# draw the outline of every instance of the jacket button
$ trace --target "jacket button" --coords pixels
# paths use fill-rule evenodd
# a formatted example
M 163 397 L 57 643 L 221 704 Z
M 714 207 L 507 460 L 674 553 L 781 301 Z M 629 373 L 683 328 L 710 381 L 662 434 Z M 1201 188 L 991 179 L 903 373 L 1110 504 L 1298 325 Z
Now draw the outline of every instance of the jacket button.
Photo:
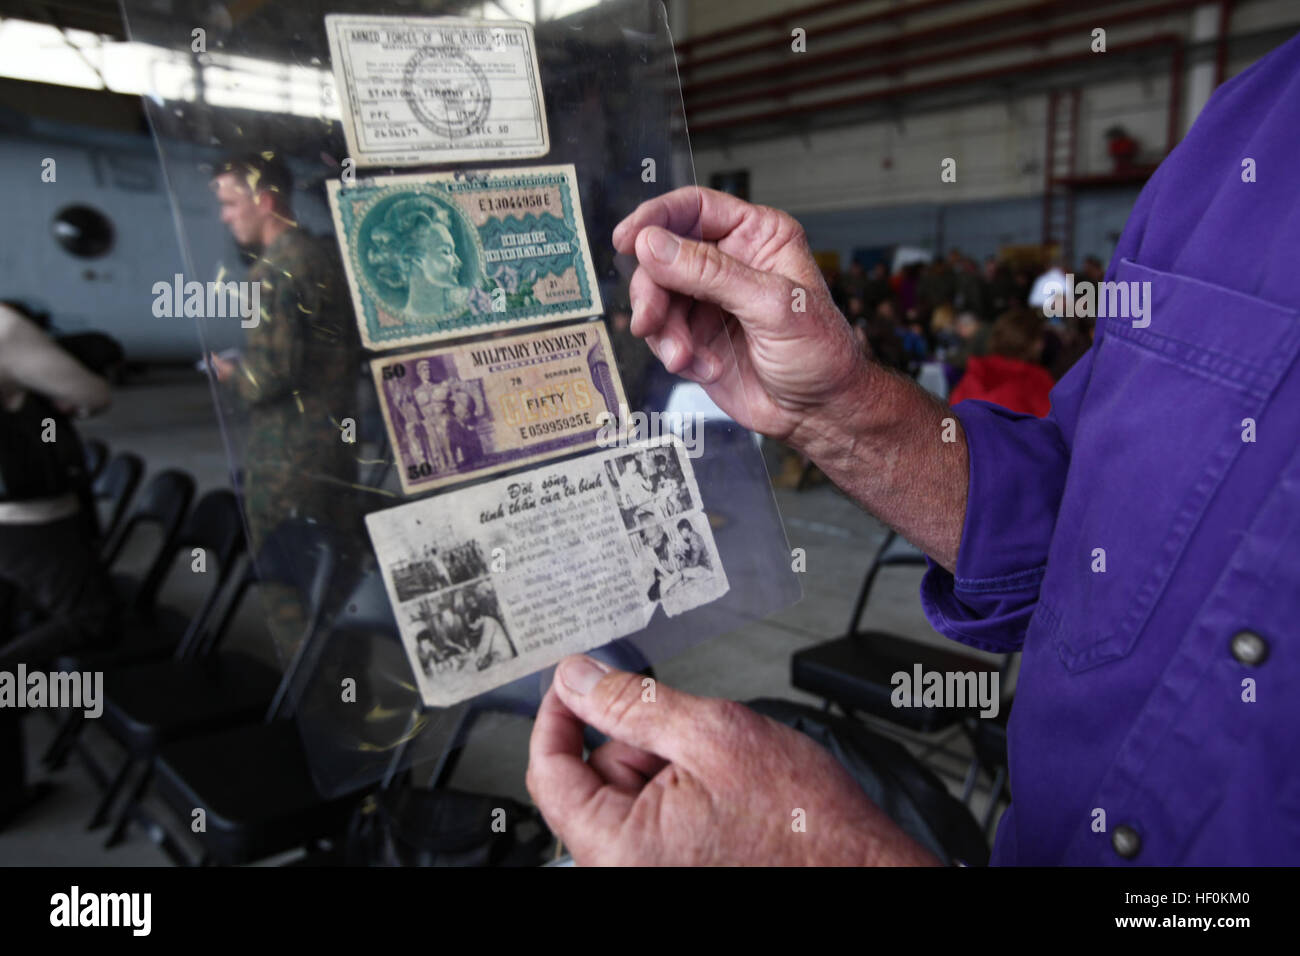
M 1269 654 L 1269 647 L 1266 641 L 1255 632 L 1244 630 L 1233 636 L 1231 643 L 1231 652 L 1235 659 L 1246 666 L 1257 666 L 1263 663 Z
M 1139 853 L 1141 845 L 1140 838 L 1136 830 L 1127 825 L 1119 825 L 1112 832 L 1112 845 L 1118 855 L 1126 859 L 1133 859 Z

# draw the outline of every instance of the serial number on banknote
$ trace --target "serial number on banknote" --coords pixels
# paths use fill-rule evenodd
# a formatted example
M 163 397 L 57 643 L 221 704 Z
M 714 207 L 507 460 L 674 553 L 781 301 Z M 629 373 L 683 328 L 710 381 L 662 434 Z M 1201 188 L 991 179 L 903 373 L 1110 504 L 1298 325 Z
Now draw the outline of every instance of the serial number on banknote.
M 479 199 L 479 208 L 486 212 L 506 210 L 547 208 L 550 204 L 550 196 L 541 194 L 534 194 L 523 196 L 513 196 L 497 197 L 493 199 Z

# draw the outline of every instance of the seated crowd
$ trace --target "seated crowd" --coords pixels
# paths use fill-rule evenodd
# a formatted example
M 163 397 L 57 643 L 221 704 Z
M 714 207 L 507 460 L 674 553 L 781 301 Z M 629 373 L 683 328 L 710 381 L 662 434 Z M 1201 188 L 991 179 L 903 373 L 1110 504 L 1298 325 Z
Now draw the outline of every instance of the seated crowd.
M 989 255 L 982 267 L 956 249 L 945 258 L 939 257 L 930 263 L 912 263 L 891 274 L 883 261 L 868 269 L 855 260 L 846 271 L 830 270 L 826 278 L 838 305 L 876 361 L 916 377 L 927 362 L 940 365 L 948 396 L 953 403 L 969 398 L 988 400 L 1015 411 L 1042 416 L 1049 412 L 1048 392 L 1092 344 L 1093 320 L 1084 318 L 1047 318 L 1035 291 L 1043 286 L 1043 277 Z M 1088 256 L 1079 271 L 1080 280 L 1101 281 L 1105 269 L 1097 257 Z

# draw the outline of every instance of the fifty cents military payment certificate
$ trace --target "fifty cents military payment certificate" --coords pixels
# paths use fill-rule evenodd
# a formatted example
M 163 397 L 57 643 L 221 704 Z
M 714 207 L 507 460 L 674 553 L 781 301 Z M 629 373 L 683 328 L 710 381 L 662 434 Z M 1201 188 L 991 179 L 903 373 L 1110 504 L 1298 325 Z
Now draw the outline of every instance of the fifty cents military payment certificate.
M 603 422 L 616 419 L 625 400 L 602 321 L 573 324 L 506 338 L 493 338 L 450 347 L 385 356 L 370 363 L 403 492 L 416 493 L 595 446 Z
M 451 18 L 392 17 L 330 14 L 325 20 L 348 150 L 358 166 L 400 166 L 539 157 L 550 149 L 532 26 L 518 21 L 491 21 Z
M 603 311 L 583 219 L 574 165 L 566 165 L 444 173 L 410 174 L 328 184 L 329 200 L 364 345 L 376 351 L 473 333 L 589 316 Z

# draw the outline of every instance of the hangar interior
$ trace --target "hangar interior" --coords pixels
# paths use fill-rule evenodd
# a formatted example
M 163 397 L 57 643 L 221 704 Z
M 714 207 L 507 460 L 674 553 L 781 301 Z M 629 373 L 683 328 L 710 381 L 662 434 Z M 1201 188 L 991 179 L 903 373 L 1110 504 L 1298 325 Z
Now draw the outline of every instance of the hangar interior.
M 1178 144 L 1216 89 L 1296 33 L 1300 10 L 1291 0 L 1103 0 L 1085 5 L 1025 0 L 669 0 L 665 6 L 633 0 L 392 0 L 382 6 L 391 14 L 523 21 L 538 31 L 585 37 L 615 16 L 626 34 L 670 32 L 676 60 L 669 90 L 685 123 L 671 131 L 665 175 L 783 210 L 798 218 L 839 308 L 872 350 L 946 399 L 956 395 L 955 367 L 982 352 L 995 321 L 1010 308 L 1032 306 L 1036 282 L 1052 270 L 1101 278 L 1144 182 Z M 208 280 L 238 253 L 218 221 L 207 179 L 226 133 L 203 118 L 274 125 L 295 175 L 303 224 L 318 236 L 332 233 L 319 154 L 347 152 L 338 124 L 320 132 L 316 107 L 301 91 L 330 70 L 321 31 L 289 39 L 294 3 L 128 2 L 135 23 L 125 23 L 116 1 L 9 0 L 0 6 L 0 163 L 7 172 L 7 235 L 0 247 L 0 297 L 60 336 L 106 336 L 114 401 L 104 413 L 76 422 L 94 462 L 100 523 L 120 528 L 148 510 L 145 491 L 160 474 L 184 473 L 190 502 L 236 485 L 203 353 L 240 347 L 239 323 L 211 324 L 201 344 L 194 320 L 154 313 L 154 285 L 180 275 Z M 705 697 L 788 700 L 855 723 L 900 746 L 939 780 L 989 846 L 1008 796 L 1004 733 L 1014 699 L 1017 659 L 952 644 L 929 627 L 917 596 L 926 561 L 790 449 L 766 439 L 759 443 L 803 596 L 775 614 L 743 622 L 654 663 L 657 680 Z M 0 864 L 151 865 L 202 854 L 166 796 L 146 779 L 113 780 L 131 756 L 121 740 L 93 723 L 72 733 L 62 715 L 32 714 L 22 720 L 28 779 L 49 792 L 0 835 Z M 527 714 L 489 713 L 436 776 L 449 789 L 531 803 L 524 781 L 532 721 Z M 967 708 L 914 713 L 887 706 L 889 672 L 911 665 L 999 674 L 1001 715 L 975 721 Z M 221 24 L 241 37 L 265 37 L 263 56 L 187 55 L 133 38 L 190 21 Z M 587 222 L 610 327 L 626 329 L 628 265 L 615 262 L 608 234 L 618 218 L 591 213 Z M 192 179 L 177 179 L 180 152 L 161 162 L 147 99 L 158 92 L 192 109 Z M 115 575 L 149 577 L 176 527 L 147 521 L 104 551 Z M 621 108 L 551 117 L 551 135 L 612 142 L 637 123 L 635 95 L 624 93 Z M 281 667 L 258 602 L 241 603 L 222 648 Z M 1043 367 L 1057 381 L 1091 340 L 1088 328 L 1067 322 L 1051 329 Z M 244 861 L 272 866 L 341 853 L 338 833 L 325 833 Z M 208 598 L 208 581 L 197 575 L 168 572 L 160 602 L 193 615 Z M 621 374 L 651 382 L 654 358 L 616 335 Z M 580 170 L 585 205 L 611 171 Z M 315 0 L 310 14 L 365 12 L 341 0 Z M 293 130 L 302 126 L 302 152 L 293 154 Z M 51 159 L 58 177 L 41 178 Z

